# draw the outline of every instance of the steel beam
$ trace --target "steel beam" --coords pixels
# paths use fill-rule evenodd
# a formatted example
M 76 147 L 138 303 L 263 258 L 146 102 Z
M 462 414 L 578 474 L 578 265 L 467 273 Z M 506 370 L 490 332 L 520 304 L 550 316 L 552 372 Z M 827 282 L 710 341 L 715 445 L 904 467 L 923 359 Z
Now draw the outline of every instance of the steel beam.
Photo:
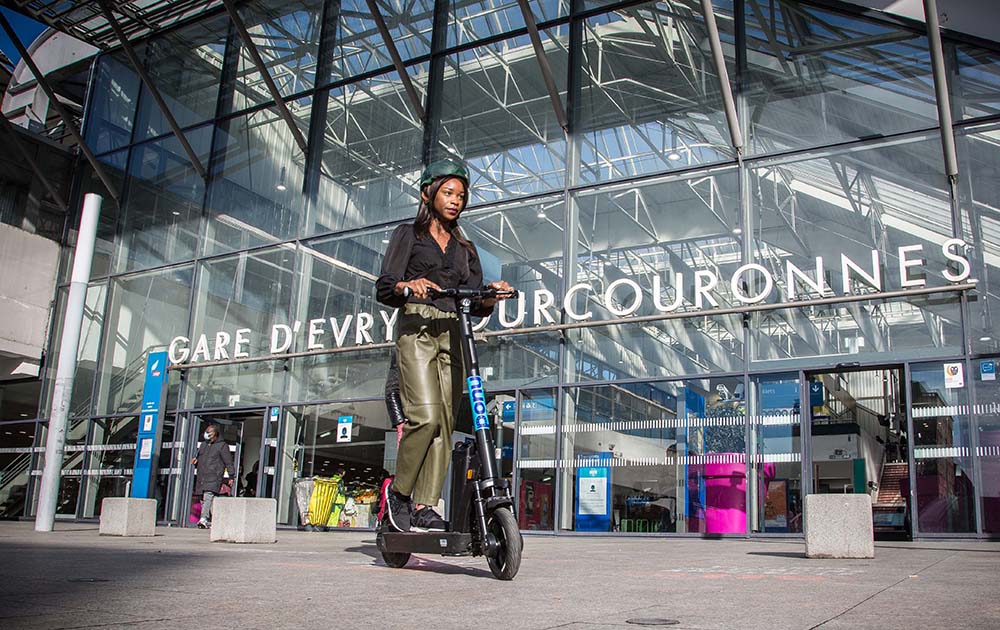
M 16 48 L 38 84 L 46 95 L 50 105 L 62 121 L 67 130 L 77 143 L 83 153 L 98 177 L 104 185 L 108 193 L 117 203 L 119 200 L 119 196 L 110 179 L 74 124 L 70 115 L 57 96 L 4 15 L 0 11 L 0 25 L 6 33 Z
M 13 126 L 5 116 L 0 113 L 0 125 L 11 137 L 12 143 L 20 155 L 29 165 L 34 174 L 41 182 L 58 206 L 64 211 L 68 211 L 68 205 L 56 189 L 51 183 L 30 153 L 21 143 Z
M 934 83 L 939 117 L 939 122 L 946 172 L 950 180 L 954 180 L 958 174 L 958 165 L 953 127 L 950 99 L 948 91 L 947 76 L 942 46 L 936 0 L 923 0 L 928 37 L 930 48 Z
M 412 107 L 421 121 L 426 125 L 427 121 L 425 111 L 419 97 L 405 68 L 394 41 L 375 0 L 366 0 L 370 11 L 391 58 L 394 67 L 402 82 Z
M 303 134 L 296 124 L 294 119 L 273 79 L 270 75 L 262 58 L 232 0 L 223 0 L 224 5 L 244 45 L 275 103 L 278 113 L 285 121 L 293 137 L 303 154 L 307 154 L 307 142 Z
M 129 40 L 112 12 L 112 7 L 109 0 L 98 0 L 104 15 L 122 46 L 134 69 L 153 98 L 167 122 L 195 169 L 203 180 L 207 180 L 207 172 L 176 120 L 160 92 L 138 58 Z
M 534 52 L 555 113 L 560 126 L 564 131 L 568 131 L 568 119 L 554 79 L 551 67 L 548 62 L 534 17 L 528 4 L 527 0 L 517 0 L 527 28 Z
M 731 137 L 731 143 L 738 153 L 742 153 L 744 144 L 741 129 L 738 118 L 735 102 L 730 83 L 717 25 L 715 19 L 711 0 L 701 0 L 710 45 L 719 80 L 726 116 Z

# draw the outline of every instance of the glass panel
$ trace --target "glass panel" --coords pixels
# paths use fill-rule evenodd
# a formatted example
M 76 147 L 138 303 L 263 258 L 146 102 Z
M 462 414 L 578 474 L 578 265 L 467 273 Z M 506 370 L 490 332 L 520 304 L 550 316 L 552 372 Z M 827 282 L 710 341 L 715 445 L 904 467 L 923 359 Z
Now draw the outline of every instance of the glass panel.
M 953 236 L 949 187 L 941 166 L 941 148 L 937 137 L 926 140 L 866 148 L 784 164 L 769 165 L 751 170 L 754 261 L 768 273 L 750 272 L 743 277 L 753 283 L 746 293 L 764 303 L 789 302 L 793 300 L 947 285 L 951 284 L 944 274 L 957 272 L 948 262 L 959 250 L 942 246 Z M 960 303 L 956 294 L 943 293 L 900 300 L 833 305 L 799 310 L 778 310 L 754 315 L 754 360 L 766 366 L 793 358 L 894 352 L 896 356 L 926 357 L 930 354 L 961 353 Z M 766 277 L 774 278 L 773 289 L 768 291 Z
M 86 440 L 89 421 L 85 419 L 69 421 L 66 431 L 65 447 L 58 498 L 56 508 L 56 516 L 77 518 L 77 506 L 86 459 Z M 39 476 L 44 468 L 44 462 L 40 460 L 38 464 Z M 45 445 L 45 435 L 39 444 Z
M 390 427 L 384 402 L 379 401 L 342 403 L 287 408 L 282 432 L 278 495 L 279 499 L 279 523 L 318 529 L 351 527 L 364 528 L 373 527 L 378 509 L 378 492 L 390 466 L 394 468 L 397 435 Z M 338 432 L 339 419 L 345 416 L 351 417 L 351 429 L 346 437 Z M 329 494 L 327 502 L 315 500 L 324 496 L 324 492 Z
M 518 421 L 518 437 L 520 446 L 516 462 L 518 473 L 517 512 L 520 530 L 552 530 L 554 521 L 556 474 L 556 389 L 544 389 L 522 392 Z M 510 401 L 503 404 L 503 417 L 505 424 L 518 406 L 516 401 Z
M 413 112 L 397 73 L 390 73 L 322 93 L 316 97 L 325 102 L 326 117 L 315 121 L 323 130 L 318 192 L 315 203 L 310 204 L 305 234 L 313 234 L 387 222 L 414 215 L 418 204 L 417 180 L 422 166 L 420 160 L 423 144 L 423 124 Z M 422 79 L 413 81 L 423 100 L 426 91 L 424 72 Z
M 204 182 L 192 165 L 175 136 L 137 146 L 133 149 L 129 177 L 128 191 L 122 220 L 121 249 L 116 261 L 116 267 L 123 272 L 193 259 L 196 251 L 204 193 Z M 211 135 L 211 127 L 203 127 L 186 133 L 186 137 L 203 166 L 207 166 Z
M 341 12 L 330 82 L 346 79 L 392 65 L 392 60 L 372 17 L 366 0 L 341 0 Z M 378 6 L 402 60 L 406 61 L 429 54 L 432 36 L 434 0 L 412 0 L 405 2 L 395 0 L 391 2 L 379 2 Z
M 17 381 L 0 383 L 0 421 L 7 421 L 39 418 L 39 403 L 43 384 L 40 380 Z M 48 354 L 45 362 L 50 364 L 52 355 Z
M 755 377 L 750 417 L 751 437 L 750 473 L 754 481 L 751 485 L 751 522 L 754 532 L 777 533 L 799 533 L 803 531 L 802 512 L 801 417 L 799 379 L 796 374 L 778 374 Z
M 523 14 L 516 0 L 454 0 L 448 12 L 447 46 L 451 47 L 487 38 L 520 29 L 525 27 Z M 544 22 L 569 15 L 570 0 L 536 0 L 528 3 L 536 23 Z
M 133 469 L 138 432 L 138 417 L 128 417 L 109 419 L 97 419 L 92 422 L 87 468 L 82 479 L 84 496 L 81 515 L 85 518 L 94 518 L 101 514 L 101 502 L 106 497 L 128 497 L 127 488 L 133 476 Z M 154 498 L 162 503 L 165 497 L 164 489 L 156 485 L 152 489 Z
M 707 34 L 699 4 L 695 2 L 654 2 L 588 19 L 584 25 L 582 85 L 576 127 L 581 139 L 579 154 L 579 183 L 592 183 L 693 166 L 733 158 L 718 78 L 706 41 Z M 721 12 L 717 17 L 721 29 L 732 23 Z
M 590 388 L 574 388 L 567 392 L 562 434 L 563 460 L 570 462 L 562 477 L 562 514 L 560 528 L 581 531 L 661 532 L 725 534 L 746 532 L 747 506 L 746 499 L 745 394 L 742 378 L 720 378 L 673 382 L 612 385 Z
M 34 423 L 0 423 L 0 519 L 10 519 L 26 516 L 28 486 L 36 431 L 41 426 Z
M 937 125 L 934 89 L 928 44 L 925 35 L 894 25 L 785 0 L 745 1 L 748 70 L 744 78 L 749 109 L 745 119 L 750 122 L 749 152 L 768 153 L 899 133 Z
M 182 335 L 187 331 L 192 273 L 192 267 L 188 266 L 118 278 L 114 281 L 108 309 L 105 339 L 99 372 L 97 408 L 99 413 L 126 413 L 137 411 L 141 403 L 147 355 L 151 351 L 165 350 L 175 336 Z M 179 379 L 171 378 L 168 387 L 168 395 L 176 398 Z
M 974 379 L 975 394 L 977 406 L 974 410 L 978 436 L 978 454 L 981 470 L 982 532 L 995 533 L 1000 532 L 1000 383 L 996 379 L 998 363 L 996 358 L 973 361 L 973 369 L 979 371 L 979 376 Z
M 911 533 L 908 453 L 909 443 L 903 401 L 900 371 L 893 369 L 827 373 L 811 375 L 808 383 L 810 400 L 807 406 L 811 414 L 812 486 L 809 493 L 868 494 L 871 498 L 875 535 L 907 536 Z
M 315 87 L 316 66 L 323 12 L 323 0 L 252 0 L 239 6 L 239 11 L 250 36 L 281 96 L 287 97 Z M 234 112 L 273 100 L 245 45 L 237 34 L 233 43 L 240 46 L 238 73 L 233 102 Z
M 97 362 L 104 320 L 104 315 L 107 292 L 107 283 L 91 284 L 87 289 L 77 357 L 77 364 L 68 413 L 71 417 L 92 415 L 94 407 L 93 388 L 97 370 Z M 42 375 L 46 382 L 45 397 L 39 409 L 40 417 L 49 417 L 52 405 L 56 372 L 60 355 L 62 327 L 64 321 L 68 289 L 64 287 L 58 290 L 58 305 L 53 323 L 57 332 L 51 336 L 49 353 Z
M 741 264 L 741 238 L 739 229 L 738 179 L 734 170 L 691 179 L 611 186 L 574 197 L 579 218 L 575 281 L 587 286 L 572 296 L 572 307 L 581 319 L 607 320 L 688 310 L 692 311 L 737 305 L 726 278 Z M 738 316 L 676 318 L 647 324 L 627 324 L 569 332 L 575 352 L 576 379 L 640 377 L 743 370 L 743 331 Z M 716 289 L 697 292 L 696 287 L 709 287 L 714 276 Z
M 919 533 L 951 533 L 976 531 L 970 421 L 964 362 L 920 364 L 911 369 L 911 408 L 914 434 L 914 457 L 916 468 L 916 494 Z
M 102 153 L 123 147 L 130 142 L 140 84 L 140 79 L 123 52 L 111 53 L 98 57 L 93 83 L 90 89 L 91 97 L 90 107 L 87 111 L 85 139 L 89 147 L 96 153 Z M 141 54 L 141 46 L 137 46 L 137 54 Z
M 975 126 L 957 134 L 959 152 L 966 155 L 966 168 L 959 184 L 967 192 L 959 198 L 968 198 L 962 205 L 962 238 L 973 247 L 969 253 L 972 262 L 971 277 L 980 281 L 976 291 L 969 294 L 970 319 L 969 334 L 974 352 L 994 353 L 1000 350 L 1000 321 L 995 319 L 1000 312 L 1000 216 L 996 209 L 1000 207 L 1000 125 Z
M 264 109 L 254 113 L 240 115 L 219 123 L 213 168 L 214 178 L 209 190 L 209 224 L 202 252 L 209 254 L 248 248 L 270 242 L 285 240 L 299 233 L 304 199 L 303 192 L 304 156 L 283 119 L 273 109 Z M 308 135 L 309 104 L 288 103 L 303 134 Z
M 229 23 L 228 17 L 224 15 L 199 21 L 178 29 L 172 29 L 151 39 L 148 44 L 145 65 L 151 81 L 166 102 L 168 109 L 182 129 L 215 117 Z M 172 132 L 169 125 L 147 88 L 142 85 L 143 95 L 140 103 L 138 140 Z
M 958 68 L 957 82 L 954 76 L 950 77 L 952 84 L 957 83 L 961 95 L 956 100 L 961 107 L 961 118 L 968 119 L 1000 113 L 1000 52 L 960 44 L 955 46 Z
M 444 85 L 440 89 L 440 123 L 437 146 L 432 148 L 434 159 L 454 155 L 466 161 L 471 177 L 470 204 L 562 189 L 565 183 L 566 147 L 564 132 L 558 122 L 528 37 L 523 35 L 445 57 Z M 541 37 L 561 98 L 565 104 L 568 35 L 563 30 L 542 30 Z
M 90 274 L 91 278 L 107 277 L 111 271 L 112 259 L 117 243 L 118 220 L 121 215 L 118 203 L 107 191 L 104 185 L 89 163 L 81 163 L 80 188 L 80 200 L 87 193 L 94 193 L 102 196 L 102 201 Z M 124 188 L 128 151 L 124 150 L 99 157 L 98 161 L 115 189 L 115 193 L 121 198 Z M 67 284 L 70 280 L 82 204 L 70 214 L 67 247 L 63 248 L 64 261 L 61 265 L 61 281 Z
M 288 325 L 291 320 L 289 309 L 291 303 L 295 248 L 290 246 L 248 252 L 203 263 L 200 271 L 192 331 L 190 361 L 194 363 L 243 357 L 262 357 L 271 353 L 272 328 L 275 324 Z M 265 361 L 192 370 L 189 374 L 186 407 L 230 406 L 272 402 L 281 399 L 285 378 L 281 362 Z

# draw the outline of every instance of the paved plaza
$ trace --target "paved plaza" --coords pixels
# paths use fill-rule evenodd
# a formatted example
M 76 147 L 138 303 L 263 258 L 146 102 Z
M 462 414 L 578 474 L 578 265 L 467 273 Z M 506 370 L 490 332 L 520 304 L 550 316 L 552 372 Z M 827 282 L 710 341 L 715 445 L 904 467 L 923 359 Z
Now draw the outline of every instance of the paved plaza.
M 483 558 L 415 557 L 405 569 L 387 569 L 378 557 L 372 532 L 311 533 L 279 530 L 276 544 L 251 546 L 208 542 L 208 531 L 159 527 L 155 539 L 99 537 L 96 524 L 60 523 L 52 534 L 35 534 L 30 523 L 0 523 L 0 628 L 199 628 L 313 628 L 331 630 L 354 628 L 552 628 L 589 630 L 638 627 L 629 621 L 657 620 L 661 627 L 696 629 L 1000 628 L 1000 544 L 988 542 L 878 543 L 875 560 L 811 560 L 803 557 L 804 545 L 799 541 L 525 536 L 524 564 L 514 582 L 493 579 Z

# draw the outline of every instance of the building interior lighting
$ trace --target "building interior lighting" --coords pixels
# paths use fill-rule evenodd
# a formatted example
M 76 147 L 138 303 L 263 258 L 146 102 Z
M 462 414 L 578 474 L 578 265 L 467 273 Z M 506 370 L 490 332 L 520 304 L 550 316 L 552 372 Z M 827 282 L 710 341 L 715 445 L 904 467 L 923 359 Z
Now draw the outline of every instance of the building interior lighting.
M 279 181 L 276 186 L 276 191 L 283 192 L 287 190 L 287 187 L 285 183 L 286 173 L 286 168 L 282 167 L 281 169 Z

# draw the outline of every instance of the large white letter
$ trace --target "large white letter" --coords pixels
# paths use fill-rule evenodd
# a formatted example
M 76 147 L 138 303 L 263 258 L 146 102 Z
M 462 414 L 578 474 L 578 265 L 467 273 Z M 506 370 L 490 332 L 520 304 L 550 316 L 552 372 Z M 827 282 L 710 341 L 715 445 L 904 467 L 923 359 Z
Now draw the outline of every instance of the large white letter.
M 244 347 L 249 344 L 249 339 L 248 335 L 252 332 L 251 329 L 245 328 L 242 329 L 238 329 L 235 334 L 234 350 L 233 359 L 245 358 L 249 358 L 249 353 Z
M 911 267 L 924 265 L 924 260 L 920 258 L 913 260 L 907 260 L 907 253 L 912 252 L 918 252 L 922 251 L 922 245 L 898 246 L 899 271 L 900 279 L 900 283 L 902 287 L 912 287 L 923 286 L 926 284 L 926 280 L 922 278 L 914 279 L 909 279 L 907 268 Z
M 199 338 L 196 344 L 195 349 L 192 355 L 192 361 L 197 361 L 201 355 L 204 361 L 209 361 L 209 352 L 207 338 L 205 334 L 202 334 Z
M 187 337 L 179 336 L 172 340 L 168 348 L 168 357 L 171 363 L 178 364 L 185 362 L 188 358 L 190 354 L 190 349 L 189 347 L 190 341 Z M 177 344 L 182 344 L 185 346 L 179 349 L 181 353 L 179 356 L 175 354 L 178 349 Z
M 309 327 L 307 341 L 307 350 L 323 349 L 324 347 L 323 343 L 316 340 L 319 335 L 323 334 L 323 325 L 326 321 L 322 318 L 309 320 Z
M 718 277 L 714 272 L 705 270 L 695 271 L 695 307 L 700 310 L 703 306 L 703 297 L 714 306 L 718 307 L 718 303 L 710 293 L 718 284 Z M 707 284 L 702 284 L 702 277 L 708 280 Z
M 620 317 L 629 315 L 638 310 L 642 302 L 642 289 L 637 283 L 630 279 L 626 278 L 621 278 L 610 283 L 605 291 L 604 298 L 605 307 L 613 314 Z M 613 300 L 613 293 L 620 285 L 627 285 L 632 288 L 635 296 L 631 305 L 620 308 L 616 306 Z
M 517 317 L 512 321 L 508 320 L 506 314 L 506 305 L 512 300 L 501 300 L 498 305 L 499 307 L 499 319 L 500 325 L 504 328 L 515 328 L 522 325 L 526 314 L 525 296 L 525 292 L 519 291 L 517 297 Z
M 358 314 L 356 322 L 356 332 L 355 341 L 356 345 L 361 345 L 363 342 L 368 343 L 374 343 L 369 331 L 371 330 L 374 324 L 373 316 L 370 313 L 362 312 Z
M 535 291 L 534 296 L 534 325 L 540 325 L 543 315 L 548 324 L 554 324 L 555 320 L 547 310 L 554 305 L 554 296 L 552 292 L 545 289 L 540 289 Z
M 867 281 L 878 291 L 882 291 L 882 282 L 879 258 L 879 252 L 876 250 L 871 250 L 872 274 L 868 273 L 843 253 L 841 255 L 842 279 L 842 286 L 843 292 L 846 296 L 851 293 L 850 272 L 852 270 L 857 273 L 860 277 Z
M 473 324 L 473 332 L 480 332 L 484 330 L 488 325 L 492 315 L 481 318 L 477 323 Z
M 393 341 L 395 323 L 398 316 L 398 309 L 393 309 L 391 317 L 387 317 L 385 310 L 380 310 L 380 315 L 384 323 L 386 331 L 385 334 L 385 341 L 389 342 Z
M 592 285 L 585 283 L 579 283 L 574 285 L 566 292 L 563 303 L 564 310 L 569 318 L 576 321 L 584 321 L 593 318 L 593 312 L 588 309 L 584 314 L 578 314 L 573 307 L 574 294 L 581 290 L 592 291 Z M 585 306 L 587 299 L 585 295 L 584 300 Z
M 213 359 L 217 361 L 225 359 L 229 359 L 228 352 L 226 348 L 231 338 L 229 334 L 222 331 L 216 333 Z
M 661 303 L 661 280 L 659 274 L 654 275 L 653 280 L 653 299 L 656 310 L 660 312 L 670 312 L 675 310 L 681 305 L 683 298 L 683 273 L 677 272 L 674 278 L 674 299 L 668 306 Z
M 272 327 L 270 351 L 273 354 L 284 352 L 288 350 L 292 343 L 292 331 L 289 326 L 282 324 L 276 324 Z M 284 338 L 283 342 L 279 343 L 279 333 L 284 333 Z
M 815 272 L 816 276 L 814 280 L 789 260 L 786 260 L 786 288 L 788 300 L 794 300 L 796 296 L 796 279 L 800 280 L 823 298 L 827 291 L 824 281 L 824 263 L 822 257 L 816 257 L 815 262 Z
M 338 328 L 337 319 L 332 317 L 329 320 L 331 323 L 335 338 L 337 347 L 342 347 L 345 340 L 347 332 L 348 332 L 353 315 L 347 315 L 344 319 L 343 326 Z
M 744 304 L 752 304 L 760 302 L 766 299 L 770 294 L 773 289 L 774 282 L 770 273 L 764 266 L 754 263 L 748 263 L 738 268 L 734 273 L 730 280 L 730 287 L 737 300 Z M 739 280 L 744 273 L 751 270 L 755 270 L 764 276 L 765 283 L 763 289 L 757 295 L 749 296 L 742 293 Z
M 951 261 L 958 263 L 961 269 L 959 274 L 952 274 L 947 268 L 942 272 L 944 277 L 951 282 L 960 282 L 968 278 L 971 272 L 971 266 L 967 258 L 962 254 L 955 254 L 950 251 L 952 247 L 959 247 L 962 252 L 968 245 L 962 240 L 953 238 L 945 241 L 942 245 L 942 252 L 945 257 Z

